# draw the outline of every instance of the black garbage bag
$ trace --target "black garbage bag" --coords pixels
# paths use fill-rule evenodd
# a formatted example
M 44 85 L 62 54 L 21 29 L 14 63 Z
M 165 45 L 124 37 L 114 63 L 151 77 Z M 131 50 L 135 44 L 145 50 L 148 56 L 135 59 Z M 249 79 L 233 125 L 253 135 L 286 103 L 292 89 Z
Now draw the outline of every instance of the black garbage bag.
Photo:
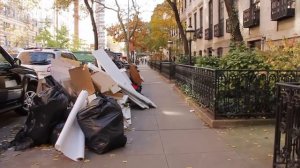
M 105 153 L 113 149 L 119 148 L 125 146 L 127 139 L 124 133 L 123 116 L 121 108 L 114 99 L 105 97 L 98 97 L 90 103 L 87 107 L 78 112 L 77 116 L 78 122 L 85 136 L 86 140 L 86 146 L 91 150 L 99 154 Z
M 65 124 L 65 122 L 60 122 L 62 123 L 57 124 L 54 128 L 51 134 L 50 139 L 50 143 L 51 145 L 55 145 L 56 142 Z
M 16 146 L 14 150 L 22 150 L 32 146 L 44 144 L 48 143 L 53 129 L 58 123 L 62 121 L 64 113 L 67 109 L 69 101 L 69 97 L 60 84 L 54 80 L 52 76 L 45 77 L 46 83 L 48 85 L 49 89 L 41 92 L 33 98 L 34 104 L 30 109 L 27 119 L 23 128 L 17 134 L 15 138 L 11 143 L 11 146 Z M 26 144 L 24 147 L 24 142 Z M 29 142 L 31 142 L 29 146 Z

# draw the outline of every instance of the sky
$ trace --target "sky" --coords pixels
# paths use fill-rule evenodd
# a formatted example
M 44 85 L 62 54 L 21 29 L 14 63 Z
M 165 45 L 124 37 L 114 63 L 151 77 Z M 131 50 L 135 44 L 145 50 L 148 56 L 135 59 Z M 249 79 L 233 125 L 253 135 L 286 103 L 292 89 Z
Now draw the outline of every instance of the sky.
M 165 0 L 136 0 L 137 3 L 140 7 L 141 17 L 143 21 L 150 21 L 152 13 L 157 4 L 161 4 Z M 90 18 L 89 16 L 85 17 L 81 17 L 80 19 L 79 28 L 79 35 L 81 39 L 85 40 L 89 44 L 93 43 L 93 35 L 91 23 Z M 53 10 L 51 8 L 54 0 L 41 0 L 42 8 L 40 12 L 37 12 L 37 15 L 44 18 L 46 15 L 51 16 L 54 18 L 53 14 Z M 73 20 L 72 16 L 73 14 L 71 9 L 69 12 L 62 12 L 59 16 L 59 22 L 64 22 L 68 27 L 71 33 L 73 33 Z M 108 27 L 114 24 L 118 24 L 118 21 L 116 13 L 110 10 L 106 10 L 105 13 L 105 17 L 106 27 Z M 127 10 L 127 6 L 128 0 L 118 0 L 119 3 L 121 8 Z M 106 5 L 112 7 L 114 7 L 114 0 L 106 0 Z M 84 5 L 83 1 L 81 0 L 80 4 Z M 131 5 L 131 0 L 129 0 L 130 2 L 130 7 Z M 68 19 L 65 18 L 70 18 Z

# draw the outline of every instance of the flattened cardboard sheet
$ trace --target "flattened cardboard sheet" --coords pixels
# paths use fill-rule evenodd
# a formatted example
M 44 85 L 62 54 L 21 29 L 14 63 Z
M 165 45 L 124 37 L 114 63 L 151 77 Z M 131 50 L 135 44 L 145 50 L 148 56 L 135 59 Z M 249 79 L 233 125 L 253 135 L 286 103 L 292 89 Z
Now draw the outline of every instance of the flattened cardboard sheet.
M 93 82 L 96 87 L 96 89 L 100 91 L 102 93 L 110 91 L 114 91 L 112 92 L 115 93 L 121 90 L 118 86 L 116 82 L 106 73 L 102 71 L 101 71 L 94 73 L 91 77 Z M 115 89 L 115 87 L 119 88 L 120 89 Z
M 71 80 L 71 83 L 76 93 L 78 94 L 83 90 L 87 90 L 88 94 L 91 95 L 95 93 L 95 89 L 93 84 L 92 81 L 91 75 L 87 67 L 78 67 L 76 68 L 70 69 L 69 72 Z

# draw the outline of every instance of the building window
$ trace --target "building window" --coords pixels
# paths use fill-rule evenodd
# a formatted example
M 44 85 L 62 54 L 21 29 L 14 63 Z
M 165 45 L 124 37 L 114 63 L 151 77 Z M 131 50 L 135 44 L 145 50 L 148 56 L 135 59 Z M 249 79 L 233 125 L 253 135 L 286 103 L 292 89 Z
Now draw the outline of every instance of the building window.
M 193 18 L 189 17 L 189 26 L 192 26 L 192 19 Z
M 203 57 L 202 56 L 202 50 L 199 50 L 199 56 Z
M 184 8 L 188 7 L 187 6 L 187 0 L 184 0 Z
M 207 50 L 208 52 L 208 56 L 212 56 L 213 49 L 212 48 L 208 48 Z
M 200 24 L 200 28 L 204 27 L 203 26 L 203 8 L 201 7 L 199 12 L 200 14 L 199 18 L 200 20 L 199 19 Z
M 250 7 L 256 7 L 258 10 L 260 7 L 260 0 L 250 0 Z
M 196 31 L 197 25 L 197 12 L 195 12 L 194 15 L 194 28 Z
M 217 50 L 217 56 L 220 57 L 223 55 L 223 48 L 221 47 L 220 46 Z
M 248 41 L 248 47 L 254 49 L 256 48 L 257 49 L 261 50 L 261 40 L 257 40 L 253 41 Z
M 211 28 L 213 24 L 213 1 L 211 0 L 209 2 L 209 16 L 208 16 L 209 18 L 208 22 L 209 20 L 209 27 Z

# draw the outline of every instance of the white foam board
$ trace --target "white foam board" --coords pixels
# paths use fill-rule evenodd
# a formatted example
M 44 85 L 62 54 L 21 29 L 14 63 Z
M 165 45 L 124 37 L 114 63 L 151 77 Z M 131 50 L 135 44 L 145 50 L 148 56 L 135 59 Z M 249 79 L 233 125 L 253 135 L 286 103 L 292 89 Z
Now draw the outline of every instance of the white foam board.
M 131 100 L 134 96 L 137 99 L 141 100 L 138 105 L 142 107 L 143 109 L 144 107 L 150 105 L 148 106 L 156 107 L 156 106 L 151 100 L 144 96 L 139 93 L 132 87 L 131 82 L 128 81 L 125 76 L 118 68 L 113 62 L 111 59 L 103 49 L 98 50 L 94 51 L 93 50 L 93 55 L 97 60 L 98 62 L 113 79 L 118 83 L 119 87 L 120 87 L 130 93 L 130 95 L 128 94 Z M 143 108 L 141 105 L 141 103 L 144 103 Z
M 59 151 L 60 151 L 66 156 L 71 159 L 75 161 L 78 161 L 84 158 L 85 141 L 85 137 L 77 121 L 76 117 L 79 110 L 85 107 L 87 103 L 88 93 L 88 92 L 84 90 L 80 92 L 80 93 L 69 115 L 64 126 L 60 135 L 55 145 L 55 148 Z

